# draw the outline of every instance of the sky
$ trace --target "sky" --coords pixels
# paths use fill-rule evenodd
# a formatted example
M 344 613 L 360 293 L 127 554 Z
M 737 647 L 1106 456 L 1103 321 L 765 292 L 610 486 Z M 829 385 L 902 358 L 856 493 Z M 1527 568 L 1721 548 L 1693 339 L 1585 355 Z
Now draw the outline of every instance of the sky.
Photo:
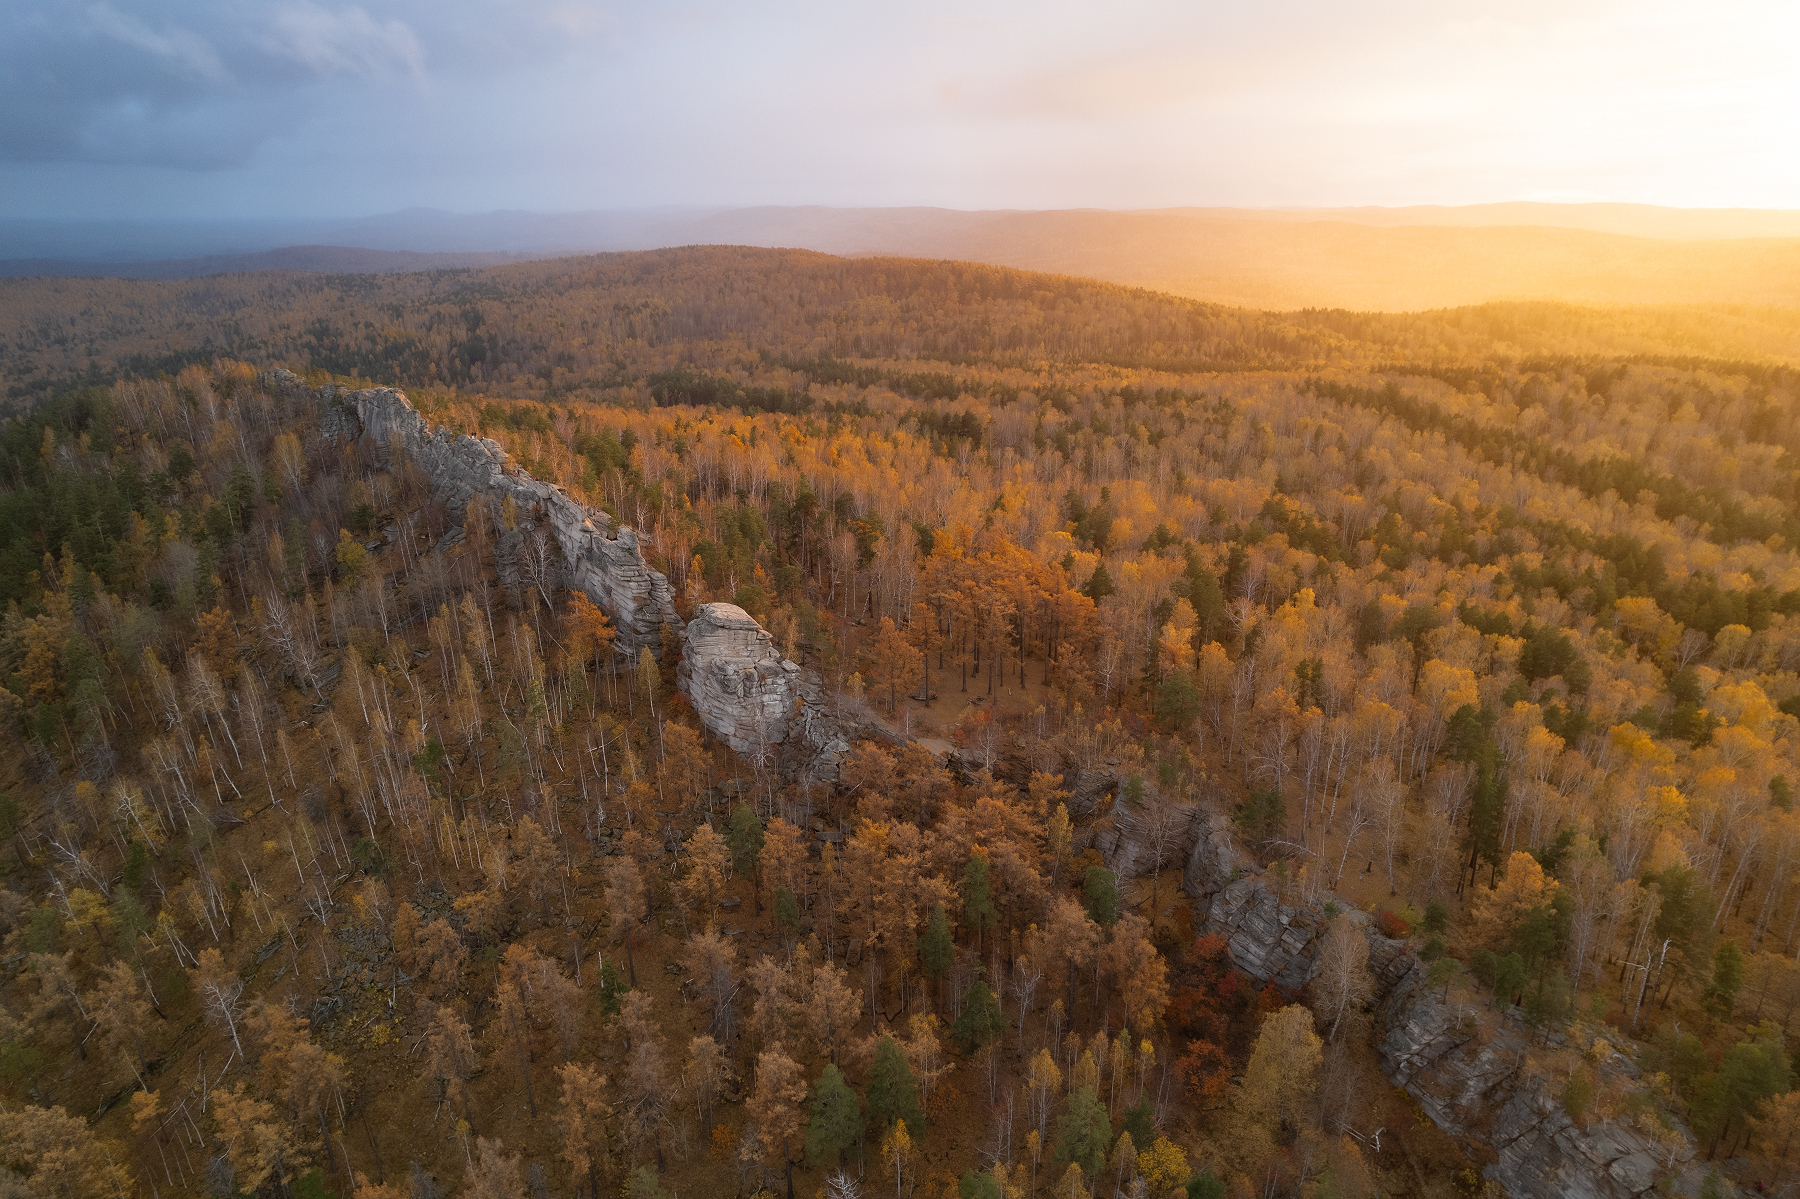
M 1623 201 L 1701 207 L 1800 207 L 1800 7 L 1791 0 L 1507 0 L 1245 0 L 956 2 L 495 0 L 239 0 L 8 0 L 0 9 L 0 218 L 165 220 L 332 218 L 423 207 L 465 212 L 806 203 L 1004 208 L 1463 204 L 1516 199 Z

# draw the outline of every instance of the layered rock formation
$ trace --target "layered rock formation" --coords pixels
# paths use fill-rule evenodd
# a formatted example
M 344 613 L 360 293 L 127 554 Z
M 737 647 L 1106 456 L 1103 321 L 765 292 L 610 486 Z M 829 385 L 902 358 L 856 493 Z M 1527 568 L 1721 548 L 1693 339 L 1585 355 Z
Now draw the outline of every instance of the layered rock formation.
M 678 673 L 678 685 L 700 713 L 709 730 L 740 754 L 754 754 L 769 744 L 782 742 L 800 707 L 797 680 L 802 668 L 778 654 L 767 631 L 741 608 L 727 603 L 702 604 L 687 627 L 684 655 Z
M 1239 854 L 1233 843 L 1229 821 L 1216 812 L 1203 819 L 1183 876 L 1183 888 L 1194 901 L 1199 932 L 1226 938 L 1236 968 L 1260 983 L 1272 981 L 1288 990 L 1298 990 L 1312 978 L 1325 921 L 1322 910 L 1283 901 L 1279 893 L 1264 882 L 1255 864 Z
M 743 609 L 728 603 L 702 604 L 687 626 L 683 658 L 678 671 L 678 685 L 689 698 L 708 729 L 742 755 L 758 755 L 773 746 L 785 749 L 785 756 L 800 775 L 818 782 L 836 778 L 837 764 L 850 747 L 828 711 L 819 677 L 782 658 L 767 631 Z
M 1369 944 L 1369 967 L 1380 1003 L 1379 1053 L 1387 1076 L 1417 1099 L 1438 1126 L 1455 1136 L 1488 1144 L 1498 1159 L 1484 1172 L 1518 1199 L 1637 1199 L 1668 1178 L 1682 1192 L 1697 1195 L 1703 1172 L 1693 1166 L 1694 1144 L 1685 1129 L 1597 1120 L 1583 1125 L 1571 1119 L 1544 1079 L 1521 1068 L 1534 1037 L 1511 1015 L 1442 999 L 1426 982 L 1427 968 L 1405 942 L 1380 936 L 1368 915 L 1338 901 L 1344 915 L 1361 926 Z M 1184 890 L 1194 899 L 1198 932 L 1225 938 L 1235 967 L 1256 980 L 1296 991 L 1313 977 L 1328 922 L 1321 907 L 1285 901 L 1257 867 L 1233 847 L 1228 820 L 1217 814 L 1202 822 L 1184 876 Z M 1602 1082 L 1636 1080 L 1636 1066 L 1616 1052 L 1599 1066 Z
M 1281 902 L 1276 892 L 1252 876 L 1230 884 L 1214 896 L 1207 911 L 1204 932 L 1226 938 L 1235 966 L 1259 982 L 1272 982 L 1292 992 L 1306 985 L 1315 971 L 1319 937 L 1326 923 L 1322 912 Z
M 326 434 L 368 438 L 392 453 L 408 456 L 424 471 L 434 490 L 459 517 L 472 495 L 492 496 L 497 505 L 509 496 L 522 514 L 545 521 L 562 553 L 567 585 L 584 591 L 613 620 L 619 648 L 634 653 L 643 646 L 658 650 L 665 624 L 680 632 L 684 625 L 674 609 L 674 593 L 666 578 L 644 562 L 637 533 L 567 495 L 562 488 L 535 479 L 515 466 L 496 442 L 432 428 L 401 391 L 389 387 L 343 392 L 328 386 L 318 394 L 329 405 L 322 424 Z M 270 375 L 275 385 L 292 390 L 302 385 L 292 373 L 279 369 Z
M 1667 1182 L 1682 1194 L 1698 1194 L 1705 1172 L 1696 1165 L 1694 1140 L 1680 1124 L 1665 1128 L 1650 1115 L 1578 1123 L 1570 1117 L 1546 1078 L 1522 1068 L 1537 1036 L 1519 1025 L 1515 1016 L 1444 1000 L 1425 983 L 1425 967 L 1414 959 L 1412 968 L 1392 990 L 1384 1010 L 1385 1031 L 1378 1048 L 1388 1076 L 1417 1099 L 1436 1124 L 1452 1134 L 1485 1142 L 1499 1159 L 1485 1173 L 1516 1197 L 1574 1196 L 1578 1199 L 1636 1199 Z M 1598 1067 L 1600 1085 L 1635 1085 L 1640 1072 L 1630 1060 L 1613 1050 Z
M 767 632 L 743 609 L 723 603 L 702 605 L 693 622 L 686 626 L 675 611 L 673 590 L 665 577 L 644 562 L 637 533 L 517 468 L 496 442 L 432 428 L 399 390 L 387 387 L 343 392 L 329 385 L 314 394 L 328 406 L 321 423 L 326 436 L 366 437 L 393 454 L 410 458 L 425 474 L 436 494 L 457 514 L 464 512 L 470 498 L 480 493 L 500 505 L 508 497 L 528 520 L 545 522 L 561 551 L 566 585 L 584 591 L 612 619 L 621 651 L 659 650 L 665 626 L 685 638 L 678 680 L 706 727 L 740 754 L 760 755 L 775 746 L 786 771 L 813 782 L 832 781 L 849 744 L 831 716 L 818 675 L 781 658 Z M 277 369 L 268 377 L 275 386 L 292 391 L 303 386 L 291 372 Z

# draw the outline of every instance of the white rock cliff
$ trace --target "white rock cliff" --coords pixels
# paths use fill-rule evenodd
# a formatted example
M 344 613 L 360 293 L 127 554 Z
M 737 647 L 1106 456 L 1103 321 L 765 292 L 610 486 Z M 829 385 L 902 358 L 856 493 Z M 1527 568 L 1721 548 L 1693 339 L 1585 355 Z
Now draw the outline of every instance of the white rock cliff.
M 328 387 L 319 394 L 331 406 L 324 421 L 325 432 L 368 438 L 391 452 L 406 454 L 424 471 L 434 490 L 459 518 L 473 494 L 491 495 L 499 502 L 509 495 L 520 511 L 543 516 L 561 549 L 568 586 L 582 590 L 613 620 L 619 648 L 635 653 L 643 645 L 658 650 L 665 623 L 679 633 L 684 625 L 675 610 L 673 590 L 665 577 L 644 562 L 637 533 L 567 495 L 561 487 L 537 480 L 511 464 L 511 459 L 496 442 L 432 428 L 401 391 L 387 387 L 339 393 Z M 301 386 L 291 372 L 275 371 L 273 380 L 284 388 Z
M 518 510 L 547 522 L 562 553 L 566 584 L 584 591 L 614 622 L 619 650 L 634 654 L 643 646 L 659 652 L 665 626 L 685 639 L 677 680 L 707 729 L 742 755 L 760 756 L 773 749 L 784 770 L 812 782 L 831 781 L 850 746 L 829 713 L 819 676 L 780 656 L 766 630 L 739 606 L 722 603 L 704 604 L 686 625 L 675 611 L 673 590 L 666 578 L 644 561 L 637 533 L 516 467 L 497 443 L 432 427 L 397 388 L 376 388 L 345 392 L 328 385 L 313 394 L 329 406 L 321 423 L 325 434 L 369 439 L 394 455 L 404 455 L 421 467 L 435 492 L 460 519 L 471 496 L 511 497 Z M 303 387 L 298 377 L 279 369 L 268 378 L 286 391 Z
M 838 762 L 849 744 L 828 714 L 818 676 L 781 657 L 767 631 L 743 609 L 728 603 L 701 604 L 686 628 L 684 656 L 678 671 L 678 683 L 710 731 L 741 754 L 756 756 L 773 746 L 785 746 L 799 773 L 818 782 L 835 778 Z

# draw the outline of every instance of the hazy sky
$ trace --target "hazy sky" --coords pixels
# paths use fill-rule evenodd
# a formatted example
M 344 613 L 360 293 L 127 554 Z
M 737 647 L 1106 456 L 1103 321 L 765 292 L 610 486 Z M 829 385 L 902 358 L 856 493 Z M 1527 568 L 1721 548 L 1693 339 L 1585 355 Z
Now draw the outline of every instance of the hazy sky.
M 1800 207 L 1800 6 L 1792 0 L 1511 0 L 1502 4 L 1444 0 L 1090 3 L 961 1 L 594 3 L 583 0 L 276 0 L 7 0 L 0 12 L 0 217 L 275 217 L 355 215 L 407 207 L 560 210 L 668 204 L 800 203 L 1012 207 L 1466 203 L 1508 199 L 1608 199 L 1697 206 Z

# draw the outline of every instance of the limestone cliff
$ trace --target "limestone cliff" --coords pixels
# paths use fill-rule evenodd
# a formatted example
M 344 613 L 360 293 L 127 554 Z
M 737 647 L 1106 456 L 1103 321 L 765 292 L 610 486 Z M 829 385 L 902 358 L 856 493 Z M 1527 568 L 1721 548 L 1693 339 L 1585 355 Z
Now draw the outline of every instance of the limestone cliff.
M 459 518 L 472 495 L 492 496 L 497 505 L 510 495 L 519 510 L 548 524 L 561 551 L 567 586 L 584 591 L 613 620 L 619 649 L 635 653 L 642 646 L 659 649 L 664 624 L 679 633 L 684 625 L 674 609 L 674 593 L 666 578 L 644 562 L 637 533 L 567 495 L 562 488 L 535 479 L 512 464 L 509 456 L 493 441 L 432 428 L 401 391 L 390 387 L 343 392 L 328 386 L 317 393 L 328 406 L 323 423 L 325 433 L 368 438 L 388 451 L 410 457 L 424 472 L 434 490 Z M 272 371 L 271 381 L 285 389 L 300 388 L 300 381 L 288 371 Z

